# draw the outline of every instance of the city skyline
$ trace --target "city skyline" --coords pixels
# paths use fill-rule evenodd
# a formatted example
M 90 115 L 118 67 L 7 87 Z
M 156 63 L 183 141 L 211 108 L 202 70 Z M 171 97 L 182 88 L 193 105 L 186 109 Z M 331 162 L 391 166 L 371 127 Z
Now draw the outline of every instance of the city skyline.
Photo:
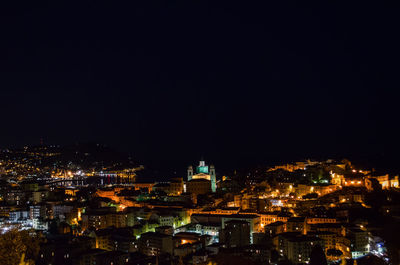
M 325 1 L 311 2 L 296 0 L 280 1 L 190 0 L 106 1 L 1 1 L 0 90 L 0 265 L 288 265 L 400 265 L 400 130 L 398 101 L 400 45 L 398 34 L 399 10 L 394 1 L 356 2 Z
M 305 160 L 288 163 L 283 162 L 262 168 L 253 168 L 252 174 L 237 172 L 227 175 L 216 175 L 216 167 L 201 159 L 196 166 L 187 166 L 187 175 L 177 175 L 160 181 L 154 178 L 140 179 L 141 172 L 146 168 L 119 155 L 106 146 L 97 144 L 78 147 L 39 146 L 4 150 L 0 155 L 0 231 L 1 257 L 8 260 L 8 264 L 17 264 L 23 249 L 9 249 L 8 237 L 13 236 L 15 241 L 39 252 L 27 251 L 25 259 L 36 264 L 52 263 L 70 265 L 80 264 L 84 262 L 94 264 L 164 264 L 226 264 L 229 260 L 229 253 L 239 252 L 244 262 L 255 261 L 278 265 L 291 264 L 336 264 L 340 262 L 359 262 L 363 264 L 390 264 L 398 259 L 394 251 L 399 243 L 393 230 L 398 231 L 397 221 L 399 197 L 399 175 L 376 171 L 356 165 L 348 160 Z M 22 238 L 29 238 L 24 243 Z
M 218 164 L 218 168 L 217 175 L 221 175 L 231 174 L 236 171 L 245 172 L 250 172 L 256 170 L 262 170 L 278 163 L 292 163 L 296 161 L 302 161 L 313 160 L 317 161 L 333 159 L 337 161 L 346 160 L 350 160 L 358 166 L 368 168 L 372 170 L 388 172 L 392 174 L 399 174 L 400 168 L 392 157 L 388 157 L 384 155 L 369 156 L 357 155 L 352 156 L 324 155 L 309 157 L 302 157 L 299 155 L 277 155 L 273 154 L 268 156 L 257 159 L 247 160 L 229 160 L 212 155 L 208 156 L 198 153 L 193 157 L 187 156 L 183 159 L 170 159 L 168 156 L 163 159 L 146 159 L 134 155 L 134 152 L 127 152 L 122 149 L 100 143 L 89 142 L 64 145 L 57 144 L 47 145 L 42 142 L 38 145 L 25 145 L 16 148 L 10 147 L 4 148 L 0 148 L 0 151 L 15 150 L 32 149 L 43 147 L 52 147 L 66 151 L 69 153 L 77 151 L 80 152 L 87 149 L 94 151 L 95 146 L 100 146 L 100 148 L 106 148 L 111 153 L 107 155 L 107 159 L 127 159 L 136 165 L 143 165 L 149 173 L 144 175 L 144 179 L 153 178 L 158 180 L 167 179 L 176 176 L 183 176 L 187 174 L 187 167 L 193 164 L 194 161 L 205 161 L 212 164 Z

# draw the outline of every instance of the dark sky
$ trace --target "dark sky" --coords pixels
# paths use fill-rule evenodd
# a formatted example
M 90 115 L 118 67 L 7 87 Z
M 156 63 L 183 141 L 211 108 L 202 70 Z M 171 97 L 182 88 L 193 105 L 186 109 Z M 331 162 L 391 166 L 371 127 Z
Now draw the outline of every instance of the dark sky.
M 399 88 L 399 10 L 392 1 L 359 2 L 345 1 L 320 1 L 310 4 L 299 1 L 211 1 L 202 0 L 160 1 L 145 0 L 141 1 L 79 1 L 79 5 L 68 1 L 49 1 L 43 4 L 37 1 L 15 2 L 15 6 L 1 6 L 0 111 L 1 115 L 0 148 L 39 143 L 41 137 L 47 143 L 67 144 L 76 142 L 97 141 L 130 151 L 136 158 L 154 163 L 185 163 L 198 160 L 201 156 L 225 166 L 256 163 L 283 158 L 344 156 L 369 158 L 388 157 L 396 162 L 399 157 L 399 106 L 396 92 Z

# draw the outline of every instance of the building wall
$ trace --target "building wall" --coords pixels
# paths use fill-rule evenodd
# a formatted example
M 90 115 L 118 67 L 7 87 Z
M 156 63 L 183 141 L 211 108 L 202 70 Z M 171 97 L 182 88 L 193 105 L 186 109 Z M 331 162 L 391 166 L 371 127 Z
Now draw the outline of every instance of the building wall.
M 233 247 L 237 247 L 250 245 L 250 224 L 246 222 L 240 221 L 238 222 L 228 222 L 225 227 L 220 233 L 220 242 L 229 248 Z
M 191 181 L 190 181 L 186 184 L 187 192 L 195 194 L 206 194 L 210 192 L 211 192 L 211 185 L 210 181 L 199 181 L 193 180 Z
M 138 242 L 138 245 L 139 249 L 143 254 L 151 256 L 157 255 L 161 253 L 167 253 L 172 254 L 173 252 L 173 245 L 172 236 L 162 235 L 158 233 L 153 233 L 149 232 L 151 233 L 146 233 L 141 236 Z
M 293 241 L 289 240 L 287 246 L 287 256 L 289 260 L 295 263 L 304 263 L 304 262 L 308 263 L 310 259 L 310 255 L 313 247 L 317 244 L 319 244 L 323 246 L 323 242 L 320 240 L 311 240 L 299 241 L 295 240 Z

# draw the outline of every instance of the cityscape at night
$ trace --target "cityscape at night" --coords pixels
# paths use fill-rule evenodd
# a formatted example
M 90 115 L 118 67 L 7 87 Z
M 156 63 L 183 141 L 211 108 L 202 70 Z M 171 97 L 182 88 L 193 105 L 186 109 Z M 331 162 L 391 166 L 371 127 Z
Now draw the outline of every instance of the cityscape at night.
M 256 168 L 248 171 L 233 171 L 226 175 L 218 175 L 218 166 L 203 160 L 185 166 L 182 170 L 186 174 L 157 176 L 160 172 L 148 169 L 109 147 L 99 144 L 77 144 L 70 146 L 26 146 L 21 149 L 1 149 L 0 158 L 1 190 L 0 199 L 1 256 L 6 264 L 19 264 L 22 253 L 27 261 L 39 264 L 295 264 L 388 264 L 391 259 L 398 258 L 400 202 L 399 176 L 369 168 L 359 167 L 347 159 L 318 161 L 309 159 Z M 20 244 L 25 247 L 15 248 L 11 244 Z
M 64 1 L 2 1 L 0 8 L 1 29 L 0 60 L 0 265 L 384 265 L 400 265 L 400 111 L 398 102 L 400 47 L 398 32 L 400 10 L 393 1 L 360 2 L 352 1 L 210 1 L 206 0 L 84 1 L 76 3 Z

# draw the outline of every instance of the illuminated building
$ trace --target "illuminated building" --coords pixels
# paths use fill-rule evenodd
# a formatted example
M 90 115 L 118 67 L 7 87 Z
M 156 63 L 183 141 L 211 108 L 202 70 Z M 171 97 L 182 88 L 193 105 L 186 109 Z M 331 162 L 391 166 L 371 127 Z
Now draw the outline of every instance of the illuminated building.
M 46 206 L 45 204 L 41 204 L 39 205 L 33 205 L 29 207 L 29 218 L 32 219 L 40 219 L 38 218 L 45 219 L 46 217 Z
M 173 243 L 172 236 L 154 232 L 149 232 L 142 234 L 138 241 L 138 243 L 139 251 L 144 254 L 149 256 L 153 256 L 158 255 L 162 253 L 167 253 L 172 254 L 173 252 Z
M 271 237 L 272 237 L 278 234 L 285 232 L 285 225 L 283 222 L 279 221 L 276 222 L 272 223 L 271 223 L 267 225 L 264 228 L 266 236 L 267 235 Z
M 280 254 L 286 256 L 291 262 L 296 263 L 308 263 L 310 259 L 310 255 L 312 250 L 314 246 L 318 244 L 324 249 L 324 241 L 321 239 L 313 236 L 303 235 L 299 233 L 287 232 L 289 233 L 282 233 L 277 235 L 274 239 L 276 245 Z
M 82 215 L 82 229 L 85 230 L 89 228 L 89 227 L 93 227 L 97 229 L 103 229 L 108 227 L 107 225 L 106 218 L 106 214 L 102 213 L 97 213 L 99 214 L 86 214 Z
M 346 230 L 343 224 L 337 223 L 318 223 L 320 224 L 315 224 L 311 226 L 311 229 L 315 231 L 318 231 L 332 232 L 339 236 L 345 236 L 346 234 Z
M 285 223 L 286 223 L 291 216 L 290 214 L 277 211 L 278 212 L 265 212 L 260 214 L 261 226 L 265 226 L 278 221 Z
M 326 250 L 329 249 L 336 249 L 337 247 L 338 236 L 336 233 L 327 231 L 321 231 L 319 232 L 311 232 L 306 234 L 310 236 L 312 236 L 311 235 L 319 238 L 323 240 Z
M 335 185 L 339 185 L 339 187 L 342 183 L 344 179 L 344 175 L 339 174 L 331 171 L 330 173 L 331 177 L 331 183 Z
M 299 184 L 296 188 L 296 193 L 298 197 L 300 197 L 310 193 L 316 193 L 320 196 L 323 196 L 330 193 L 335 191 L 338 187 L 337 185 L 327 185 L 329 184 L 321 185 L 313 185 Z
M 130 251 L 135 250 L 135 237 L 132 236 L 129 229 L 125 229 L 107 228 L 108 229 L 103 229 L 90 232 L 89 237 L 94 238 L 95 240 L 95 244 L 96 248 L 109 251 L 121 251 L 126 252 Z M 105 264 L 103 263 L 95 263 L 98 264 Z M 106 264 L 112 264 L 111 262 Z M 121 264 L 120 262 L 116 264 Z
M 286 223 L 286 231 L 289 232 L 299 232 L 303 234 L 306 234 L 307 230 L 307 226 L 306 219 L 305 217 L 290 217 Z
M 214 237 L 218 236 L 221 229 L 221 224 L 219 223 L 204 223 L 200 224 L 200 223 L 195 225 L 196 229 L 197 230 L 195 232 L 199 233 L 202 235 L 209 235 Z
M 162 183 L 158 183 L 153 186 L 152 191 L 159 192 L 161 192 L 159 191 L 166 193 L 164 194 L 169 194 L 169 190 L 170 186 L 169 183 L 163 182 Z
M 183 191 L 184 186 L 183 179 L 184 178 L 172 178 L 170 182 L 164 182 L 155 184 L 152 188 L 153 191 L 162 191 L 169 195 L 180 195 Z
M 362 194 L 343 194 L 339 195 L 339 202 L 342 203 L 355 203 L 353 202 L 363 203 L 364 201 L 364 195 Z
M 29 211 L 17 210 L 19 211 L 10 211 L 9 214 L 9 222 L 14 223 L 21 223 L 29 218 Z
M 163 214 L 159 215 L 159 225 L 162 226 L 174 226 L 174 217 L 172 215 L 168 214 Z
M 201 241 L 201 235 L 197 233 L 189 232 L 179 232 L 174 235 L 174 237 L 175 245 L 179 245 L 190 244 L 196 243 Z
M 151 192 L 153 187 L 156 184 L 154 183 L 135 183 L 134 186 L 135 190 L 147 190 L 148 194 L 149 193 Z
M 74 189 L 68 188 L 69 189 L 65 189 L 65 194 L 68 195 L 72 196 L 76 196 L 76 194 L 79 190 L 78 189 Z
M 29 191 L 33 192 L 34 191 L 38 191 L 39 189 L 39 184 L 35 182 L 31 182 L 28 181 L 21 183 L 21 186 L 24 191 Z
M 257 196 L 244 194 L 244 195 L 235 196 L 234 199 L 234 205 L 239 207 L 243 210 L 264 211 L 270 207 L 271 205 L 272 199 L 271 202 L 266 199 L 261 199 Z
M 287 163 L 289 164 L 279 165 L 277 165 L 269 169 L 268 171 L 283 170 L 291 172 L 293 172 L 297 170 L 305 170 L 308 166 L 312 166 L 318 164 L 319 162 L 308 160 L 304 162 Z
M 234 214 L 238 214 L 240 209 L 239 207 L 227 207 L 229 208 L 214 209 L 208 210 L 198 209 L 194 209 L 193 208 L 192 213 L 206 214 L 215 215 L 225 215 Z
M 375 178 L 379 183 L 382 187 L 382 189 L 397 188 L 399 188 L 399 177 L 397 176 L 393 176 L 395 177 L 390 178 L 389 174 L 384 174 L 386 175 L 374 176 L 370 178 Z
M 319 217 L 307 217 L 306 219 L 306 223 L 309 224 L 316 224 L 333 223 L 337 223 L 337 219 L 335 218 Z
M 210 180 L 206 179 L 202 179 L 200 178 L 198 179 L 191 179 L 186 185 L 186 190 L 188 193 L 197 194 L 195 195 L 202 194 L 206 194 L 212 191 L 211 190 Z
M 117 177 L 129 183 L 131 183 L 135 182 L 136 178 L 136 172 L 142 170 L 143 168 L 144 167 L 140 166 L 136 168 L 130 168 L 121 170 L 117 170 L 103 171 L 93 173 L 93 174 L 101 177 L 112 178 L 117 178 Z
M 127 227 L 127 220 L 129 216 L 127 213 L 119 212 L 115 212 L 115 208 L 104 208 L 93 210 L 81 215 L 82 221 L 82 226 L 83 230 L 92 227 L 98 229 L 102 229 L 113 226 L 117 228 L 123 227 Z M 77 212 L 76 218 L 79 219 L 79 212 Z
M 296 237 L 288 240 L 287 256 L 290 261 L 298 263 L 297 262 L 301 263 L 304 262 L 308 263 L 310 259 L 310 255 L 312 250 L 314 246 L 318 244 L 319 245 L 324 246 L 324 244 L 323 240 L 315 237 L 303 236 L 301 237 Z
M 10 189 L 12 190 L 7 190 L 7 192 L 5 195 L 5 202 L 11 205 L 18 205 L 16 206 L 24 205 L 26 202 L 26 193 L 19 189 Z
M 342 183 L 342 186 L 353 186 L 358 187 L 356 186 L 362 187 L 366 185 L 366 179 L 363 177 L 345 176 L 344 183 Z
M 210 251 L 208 251 L 204 249 L 201 249 L 197 251 L 193 254 L 193 264 L 195 265 L 199 264 L 199 265 L 203 264 L 207 264 L 208 256 L 211 254 Z
M 191 180 L 198 179 L 206 179 L 210 181 L 211 185 L 211 190 L 212 192 L 216 192 L 216 178 L 215 167 L 212 165 L 209 166 L 205 164 L 205 161 L 200 161 L 199 166 L 196 167 L 196 174 L 194 174 L 193 166 L 189 166 L 187 172 L 187 178 L 190 183 Z
M 155 228 L 155 232 L 156 232 L 168 235 L 173 235 L 174 231 L 174 228 L 171 226 L 160 226 Z
M 361 256 L 365 255 L 369 252 L 370 248 L 369 243 L 369 233 L 360 229 L 356 228 L 350 229 L 349 236 L 349 237 L 351 241 L 351 250 L 352 258 L 357 258 Z
M 180 195 L 183 191 L 183 187 L 184 183 L 183 182 L 183 178 L 174 178 L 170 180 L 169 194 L 178 195 Z

